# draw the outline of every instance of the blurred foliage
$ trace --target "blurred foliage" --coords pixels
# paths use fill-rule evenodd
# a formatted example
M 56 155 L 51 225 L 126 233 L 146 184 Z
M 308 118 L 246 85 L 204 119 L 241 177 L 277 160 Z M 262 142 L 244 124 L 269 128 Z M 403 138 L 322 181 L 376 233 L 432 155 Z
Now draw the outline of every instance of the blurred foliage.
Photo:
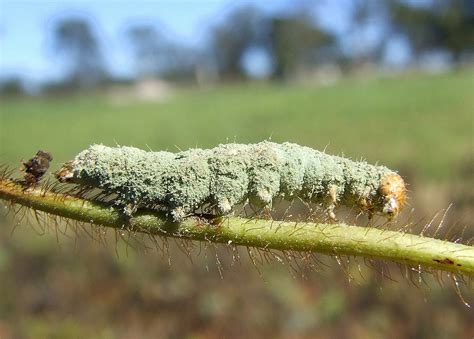
M 25 93 L 25 89 L 23 85 L 23 81 L 18 77 L 11 77 L 7 79 L 3 79 L 0 84 L 0 95 L 6 97 L 14 97 L 23 95 Z
M 68 72 L 65 86 L 69 86 L 74 88 L 79 87 L 79 88 L 95 86 L 107 78 L 105 66 L 99 42 L 89 22 L 83 18 L 79 18 L 72 17 L 58 21 L 54 28 L 54 48 L 61 58 L 68 61 Z
M 469 0 L 433 0 L 431 6 L 423 7 L 415 7 L 404 2 L 399 1 L 393 2 L 391 11 L 394 30 L 402 33 L 406 35 L 410 41 L 416 58 L 424 52 L 437 49 L 446 49 L 451 52 L 455 62 L 460 61 L 461 57 L 464 52 L 469 53 L 474 53 L 474 3 Z
M 251 6 L 239 8 L 231 13 L 221 25 L 213 28 L 211 35 L 211 49 L 216 60 L 217 66 L 220 76 L 229 79 L 241 79 L 245 76 L 240 63 L 246 50 L 256 45 L 266 44 L 262 38 L 266 34 L 265 17 L 263 13 Z
M 305 68 L 306 64 L 318 63 L 318 56 L 325 47 L 330 47 L 334 42 L 335 38 L 330 34 L 311 24 L 310 18 L 306 17 L 304 13 L 300 15 L 288 18 L 272 18 L 270 25 L 270 31 L 271 49 L 274 59 L 275 66 L 274 77 L 278 79 L 285 79 L 290 77 L 297 72 L 298 68 Z
M 191 48 L 166 39 L 153 25 L 145 24 L 134 24 L 128 28 L 126 34 L 129 42 L 133 50 L 136 66 L 136 71 L 138 78 L 149 77 L 158 77 L 175 81 L 192 79 L 195 75 L 195 70 L 197 57 L 196 52 Z
M 384 65 L 384 60 L 389 43 L 396 38 L 405 38 L 408 44 L 410 60 L 405 66 L 423 67 L 423 57 L 443 53 L 447 56 L 443 62 L 450 65 L 472 62 L 474 53 L 474 6 L 470 0 L 432 0 L 421 3 L 398 0 L 351 0 L 346 9 L 348 22 L 340 27 L 347 27 L 339 33 L 337 29 L 322 26 L 320 20 L 325 11 L 324 3 L 299 2 L 292 5 L 291 9 L 269 12 L 252 5 L 236 6 L 221 20 L 207 26 L 207 37 L 201 46 L 189 46 L 166 33 L 165 29 L 154 22 L 136 22 L 131 24 L 122 32 L 123 40 L 133 52 L 134 65 L 132 74 L 138 79 L 145 77 L 157 77 L 168 81 L 205 84 L 220 81 L 246 80 L 252 76 L 242 63 L 251 50 L 263 51 L 267 57 L 269 73 L 266 77 L 282 80 L 290 80 L 315 72 L 323 66 L 331 66 L 341 72 L 350 72 Z M 100 42 L 97 28 L 89 18 L 75 15 L 66 16 L 54 20 L 52 48 L 65 70 L 64 78 L 56 82 L 43 84 L 43 91 L 58 93 L 123 83 L 123 79 L 119 79 L 107 69 L 107 56 Z M 11 79 L 4 79 L 5 84 L 0 87 L 0 94 L 11 95 Z M 377 37 L 370 39 L 366 37 L 369 33 Z M 14 88 L 23 92 L 23 86 Z

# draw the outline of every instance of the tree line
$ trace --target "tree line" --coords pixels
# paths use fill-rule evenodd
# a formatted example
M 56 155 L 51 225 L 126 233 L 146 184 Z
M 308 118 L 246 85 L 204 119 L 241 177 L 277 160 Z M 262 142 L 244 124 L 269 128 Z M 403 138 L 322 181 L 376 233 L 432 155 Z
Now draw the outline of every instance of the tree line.
M 289 80 L 299 72 L 325 64 L 335 64 L 343 70 L 350 70 L 364 63 L 382 64 L 388 41 L 394 37 L 401 37 L 407 41 L 411 52 L 411 62 L 416 63 L 424 54 L 436 51 L 444 51 L 449 55 L 453 64 L 472 59 L 474 52 L 474 2 L 467 0 L 432 0 L 422 6 L 400 0 L 355 0 L 348 2 L 351 7 L 347 32 L 335 32 L 320 25 L 313 14 L 315 5 L 302 3 L 289 13 L 266 13 L 250 5 L 236 8 L 220 23 L 209 28 L 207 43 L 197 48 L 186 45 L 179 41 L 171 40 L 153 24 L 139 23 L 130 25 L 124 32 L 124 39 L 133 52 L 135 78 L 154 77 L 177 82 L 181 81 L 194 82 L 202 75 L 221 81 L 246 80 L 250 76 L 242 61 L 249 51 L 259 51 L 270 67 L 267 76 L 275 80 Z M 52 85 L 71 89 L 96 87 L 116 80 L 108 70 L 106 56 L 99 42 L 97 33 L 86 17 L 66 17 L 57 21 L 53 27 L 53 51 L 65 62 L 66 74 L 61 83 Z M 343 43 L 347 36 L 356 39 L 375 22 L 379 36 L 375 41 L 359 50 L 345 48 Z M 3 91 L 15 91 L 15 83 L 3 83 Z

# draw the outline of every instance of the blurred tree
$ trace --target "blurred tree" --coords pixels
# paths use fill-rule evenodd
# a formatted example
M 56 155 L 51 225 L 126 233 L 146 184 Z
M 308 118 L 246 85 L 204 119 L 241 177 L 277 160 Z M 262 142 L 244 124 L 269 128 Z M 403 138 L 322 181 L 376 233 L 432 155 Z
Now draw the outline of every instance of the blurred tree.
M 357 66 L 367 62 L 377 63 L 381 61 L 386 46 L 387 38 L 391 32 L 388 22 L 390 10 L 389 1 L 385 0 L 351 0 L 349 9 L 350 15 L 348 29 L 344 33 L 351 41 L 351 50 L 348 56 L 351 59 L 350 64 Z M 372 35 L 371 40 L 366 36 Z
M 174 81 L 194 81 L 196 76 L 196 72 L 197 56 L 198 52 L 191 47 L 186 46 L 182 44 L 174 42 L 169 42 L 167 48 L 167 53 L 169 57 L 167 67 L 163 73 L 163 78 Z
M 10 97 L 15 96 L 19 96 L 25 94 L 25 89 L 23 85 L 23 83 L 21 79 L 17 77 L 11 77 L 4 79 L 0 80 L 0 96 Z
M 173 80 L 189 80 L 194 77 L 194 71 L 196 60 L 196 52 L 191 48 L 178 43 L 167 40 L 154 26 L 147 24 L 139 24 L 130 27 L 126 33 L 128 40 L 132 47 L 134 55 L 137 73 L 138 77 L 158 77 Z
M 162 39 L 156 29 L 156 28 L 150 25 L 136 25 L 129 28 L 126 33 L 129 42 L 130 42 L 134 55 L 137 73 L 139 77 L 143 76 L 158 75 L 160 68 L 160 40 Z
M 437 49 L 446 49 L 451 52 L 455 62 L 459 61 L 464 52 L 474 53 L 474 2 L 470 0 L 433 0 L 426 6 L 414 6 L 405 2 L 397 1 L 392 1 L 392 22 L 395 32 L 401 33 L 406 35 L 410 41 L 413 53 L 415 57 L 419 57 L 424 52 Z
M 329 33 L 317 27 L 311 22 L 310 18 L 303 13 L 287 17 L 274 17 L 270 19 L 270 43 L 275 65 L 274 77 L 278 79 L 284 79 L 294 74 L 297 68 L 306 66 L 320 62 L 319 57 L 323 54 L 319 52 L 334 43 L 334 37 Z
M 107 78 L 107 74 L 102 56 L 97 39 L 88 21 L 82 18 L 67 18 L 61 20 L 55 25 L 54 32 L 54 42 L 53 47 L 55 52 L 67 58 L 68 68 L 68 87 L 85 87 L 96 86 Z
M 212 33 L 212 45 L 220 76 L 229 79 L 244 78 L 245 74 L 242 65 L 242 60 L 248 50 L 258 50 L 263 53 L 268 51 L 273 69 L 273 77 L 277 79 L 284 79 L 293 75 L 297 70 L 322 61 L 323 51 L 328 51 L 328 47 L 332 46 L 335 41 L 334 36 L 315 25 L 312 21 L 305 8 L 290 14 L 264 14 L 254 7 L 247 6 L 238 8 L 232 12 L 224 23 L 214 29 Z
M 266 28 L 266 24 L 265 19 L 262 13 L 254 7 L 250 6 L 241 7 L 232 12 L 222 24 L 214 28 L 211 34 L 211 46 L 217 65 L 218 72 L 221 77 L 230 79 L 241 78 L 245 76 L 244 72 L 241 65 L 241 61 L 247 49 L 265 44 L 266 36 L 265 32 Z

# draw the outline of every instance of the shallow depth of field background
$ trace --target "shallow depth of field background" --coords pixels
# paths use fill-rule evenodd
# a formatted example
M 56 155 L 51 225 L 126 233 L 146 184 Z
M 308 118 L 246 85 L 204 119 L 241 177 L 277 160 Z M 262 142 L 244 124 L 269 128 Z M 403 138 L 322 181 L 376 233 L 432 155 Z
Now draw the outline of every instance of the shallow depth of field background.
M 362 1 L 280 2 L 235 3 L 219 0 L 202 2 L 145 2 L 132 5 L 110 2 L 0 2 L 0 163 L 15 167 L 41 149 L 54 154 L 53 170 L 92 143 L 130 145 L 145 149 L 177 151 L 191 147 L 211 147 L 224 142 L 290 141 L 397 169 L 409 184 L 410 205 L 400 221 L 418 220 L 419 229 L 452 204 L 439 234 L 452 240 L 462 235 L 465 241 L 473 236 L 474 188 L 474 8 L 470 1 Z M 92 240 L 84 231 L 78 235 L 70 224 L 66 235 L 56 232 L 53 222 L 47 230 L 32 219 L 20 221 L 2 212 L 0 216 L 0 338 L 155 338 L 160 337 L 219 338 L 266 337 L 299 338 L 403 338 L 469 338 L 474 332 L 472 312 L 462 304 L 447 276 L 442 277 L 442 288 L 433 277 L 404 279 L 405 272 L 396 266 L 379 264 L 376 268 L 351 258 L 346 269 L 324 256 L 318 272 L 285 264 L 251 264 L 246 249 L 240 250 L 241 262 L 233 264 L 231 251 L 197 245 L 190 260 L 173 240 L 169 244 L 170 256 L 154 249 L 151 241 L 131 239 L 134 250 L 109 231 L 106 244 Z M 462 289 L 465 300 L 474 305 L 472 286 Z M 386 271 L 390 266 L 390 276 L 382 277 L 377 271 Z M 348 269 L 356 280 L 349 281 Z

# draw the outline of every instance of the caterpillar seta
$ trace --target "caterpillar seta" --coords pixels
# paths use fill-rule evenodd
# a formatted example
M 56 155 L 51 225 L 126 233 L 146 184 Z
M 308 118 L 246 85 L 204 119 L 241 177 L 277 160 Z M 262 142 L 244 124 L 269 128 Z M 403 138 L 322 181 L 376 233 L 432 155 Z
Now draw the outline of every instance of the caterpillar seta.
M 55 176 L 62 182 L 70 182 L 101 189 L 106 193 L 118 196 L 115 203 L 120 205 L 125 215 L 130 216 L 139 208 L 162 209 L 174 221 L 178 222 L 199 210 L 217 216 L 229 214 L 236 205 L 248 203 L 256 207 L 270 208 L 274 199 L 278 197 L 288 200 L 298 198 L 306 202 L 323 205 L 331 219 L 336 220 L 334 209 L 337 205 L 356 207 L 372 216 L 379 214 L 391 219 L 397 216 L 406 203 L 405 183 L 399 174 L 383 166 L 376 166 L 338 156 L 333 156 L 314 149 L 287 142 L 281 144 L 265 141 L 255 144 L 223 144 L 211 149 L 190 149 L 179 153 L 164 152 L 149 152 L 131 147 L 109 147 L 102 145 L 93 145 L 81 152 L 71 161 L 64 164 Z

